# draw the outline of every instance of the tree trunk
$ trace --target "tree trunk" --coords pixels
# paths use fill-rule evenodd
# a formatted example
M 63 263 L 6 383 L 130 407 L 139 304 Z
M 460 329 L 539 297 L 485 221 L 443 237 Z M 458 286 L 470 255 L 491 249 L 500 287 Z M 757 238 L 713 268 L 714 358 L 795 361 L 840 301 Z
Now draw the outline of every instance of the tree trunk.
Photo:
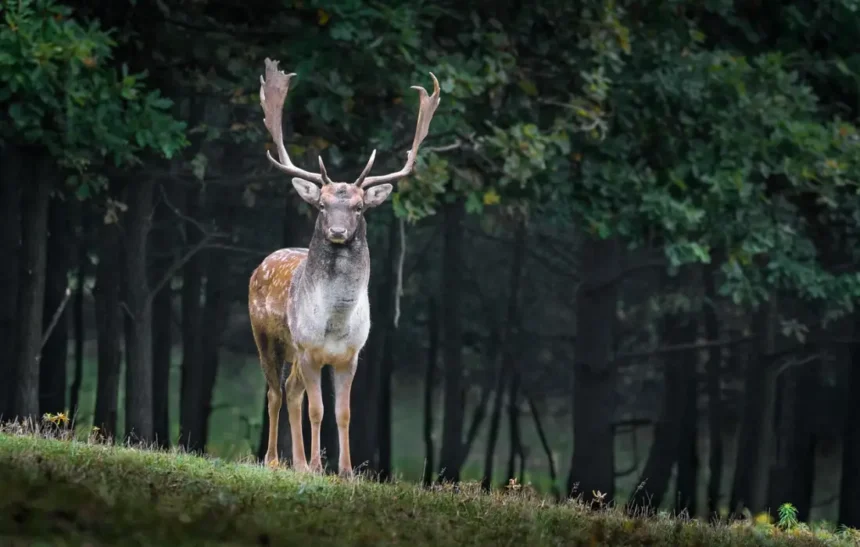
M 456 200 L 444 206 L 444 245 L 442 265 L 442 298 L 444 377 L 444 407 L 442 441 L 440 456 L 440 479 L 446 482 L 458 482 L 460 477 L 459 461 L 462 444 L 464 398 L 462 388 L 462 350 L 461 277 L 462 246 L 463 244 L 462 227 L 464 208 L 461 200 Z
M 128 184 L 126 202 L 128 206 L 123 225 L 125 249 L 126 303 L 129 325 L 127 341 L 127 360 L 125 402 L 125 437 L 149 443 L 153 440 L 153 409 L 152 328 L 152 304 L 148 281 L 147 256 L 147 243 L 153 208 L 154 181 L 143 177 Z
M 70 250 L 73 246 L 70 236 L 71 229 L 68 212 L 69 204 L 60 198 L 55 198 L 50 201 L 49 212 L 49 230 L 47 244 L 47 259 L 43 316 L 43 331 L 47 329 L 55 314 L 62 309 L 55 325 L 43 347 L 40 369 L 39 394 L 40 413 L 57 413 L 66 411 L 67 368 L 68 344 L 68 320 L 66 292 L 68 288 L 68 276 L 71 265 Z
M 376 322 L 377 328 L 383 331 L 381 337 L 382 343 L 377 392 L 378 396 L 377 425 L 376 433 L 378 453 L 378 466 L 379 480 L 386 481 L 391 477 L 392 468 L 391 431 L 392 397 L 391 388 L 394 360 L 393 293 L 395 289 L 394 272 L 398 246 L 398 221 L 392 210 L 388 233 L 388 250 L 383 279 L 380 285 L 377 300 L 380 317 Z
M 663 502 L 671 477 L 673 467 L 677 458 L 681 431 L 681 417 L 685 404 L 685 377 L 683 369 L 692 366 L 690 362 L 684 359 L 685 355 L 671 356 L 672 362 L 664 364 L 664 397 L 662 413 L 659 422 L 655 425 L 652 445 L 643 472 L 636 484 L 644 485 L 637 489 L 627 506 L 641 511 L 656 512 Z
M 508 405 L 509 433 L 510 440 L 508 464 L 505 483 L 511 479 L 515 479 L 517 475 L 516 459 L 519 455 L 522 463 L 524 459 L 522 456 L 522 447 L 519 423 L 519 391 L 521 379 L 519 376 L 518 371 L 514 370 L 509 384 Z
M 181 296 L 182 310 L 182 353 L 180 412 L 180 444 L 188 451 L 198 451 L 203 449 L 202 431 L 195 429 L 199 421 L 197 417 L 203 404 L 202 388 L 203 384 L 203 307 L 201 303 L 203 272 L 203 256 L 199 253 L 187 261 L 183 269 L 183 283 Z M 191 218 L 199 218 L 201 210 L 201 201 L 200 190 L 196 186 L 188 191 L 186 199 L 186 215 Z M 199 243 L 201 237 L 195 227 L 189 227 L 185 246 L 191 247 Z
M 651 512 L 658 510 L 663 502 L 671 478 L 673 467 L 678 464 L 677 496 L 675 502 L 676 510 L 689 509 L 695 498 L 696 476 L 696 437 L 697 355 L 693 350 L 667 356 L 663 363 L 665 380 L 663 408 L 660 420 L 655 426 L 653 442 L 642 474 L 637 484 L 645 484 L 635 492 L 628 506 Z M 681 345 L 694 343 L 698 327 L 692 317 L 682 312 L 666 312 L 662 321 L 662 337 L 664 345 Z M 665 277 L 666 294 L 675 295 L 689 285 L 687 273 L 683 272 L 674 278 Z
M 692 518 L 697 516 L 697 500 L 699 461 L 698 454 L 698 377 L 697 365 L 698 357 L 696 353 L 690 352 L 688 361 L 682 371 L 682 381 L 684 385 L 684 397 L 682 402 L 677 463 L 677 484 L 675 502 L 676 513 L 686 512 Z M 690 320 L 681 343 L 694 343 L 696 338 L 697 330 L 696 322 Z
M 84 347 L 86 332 L 84 311 L 86 278 L 89 272 L 88 240 L 89 212 L 82 204 L 79 208 L 80 234 L 77 247 L 77 285 L 74 299 L 73 310 L 74 356 L 74 367 L 73 378 L 69 395 L 71 416 L 76 422 L 80 412 L 79 404 L 81 387 L 83 378 Z
M 122 355 L 120 342 L 122 337 L 123 314 L 121 310 L 121 273 L 121 232 L 119 224 L 102 224 L 99 230 L 98 264 L 96 270 L 96 282 L 93 292 L 95 304 L 95 316 L 97 336 L 97 358 L 98 364 L 96 398 L 93 425 L 100 428 L 103 436 L 110 438 L 115 437 L 117 429 L 119 380 Z
M 854 528 L 860 528 L 860 345 L 855 344 L 851 346 L 851 368 L 850 372 L 848 405 L 843 424 L 842 463 L 842 473 L 840 485 L 840 503 L 838 520 L 840 524 Z M 854 318 L 855 337 L 860 331 L 860 311 L 855 311 Z
M 814 365 L 806 365 L 801 368 L 786 371 L 779 380 L 781 394 L 779 407 L 776 450 L 770 484 L 770 500 L 767 506 L 775 516 L 781 504 L 790 502 L 797 508 L 799 521 L 808 521 L 811 509 L 814 479 L 815 455 L 815 437 L 812 418 L 816 412 L 815 401 L 818 379 Z
M 169 279 L 166 284 L 153 296 L 152 306 L 153 406 L 153 423 L 155 440 L 159 447 L 165 448 L 170 446 L 170 427 L 169 404 L 171 358 L 172 350 L 172 301 L 173 293 Z M 168 271 L 174 261 L 172 242 L 176 236 L 171 215 L 166 206 L 162 204 L 155 209 L 156 225 L 152 231 L 152 250 L 153 257 L 150 279 L 153 288 Z
M 7 144 L 0 149 L 0 261 L 4 266 L 0 271 L 0 349 L 2 353 L 0 360 L 0 377 L 5 378 L 0 390 L 0 420 L 14 417 L 14 389 L 16 385 L 18 320 L 19 263 L 21 248 L 21 190 L 22 182 L 21 178 L 24 174 L 21 149 Z
M 435 452 L 433 438 L 433 397 L 435 385 L 435 374 L 438 358 L 439 330 L 437 315 L 437 302 L 431 297 L 428 302 L 428 346 L 425 376 L 424 409 L 423 431 L 425 446 L 425 462 L 423 476 L 423 485 L 428 486 L 433 483 Z
M 772 397 L 773 387 L 768 385 L 768 377 L 766 357 L 772 350 L 771 336 L 768 335 L 772 304 L 765 304 L 763 309 L 758 312 L 754 319 L 754 331 L 766 339 L 748 355 L 745 373 L 745 388 L 741 426 L 738 439 L 738 447 L 729 510 L 737 514 L 744 506 L 757 513 L 761 509 L 756 499 L 761 488 L 760 483 L 768 478 L 755 476 L 760 472 L 767 473 L 766 467 L 761 471 L 765 462 L 769 464 L 769 441 L 763 440 L 770 437 L 771 423 L 767 416 Z
M 600 491 L 610 500 L 615 496 L 614 478 L 615 460 L 613 424 L 616 404 L 616 366 L 613 358 L 616 318 L 617 294 L 617 277 L 619 268 L 619 243 L 616 239 L 602 240 L 590 237 L 583 244 L 581 252 L 584 282 L 579 291 L 576 304 L 577 340 L 574 369 L 573 407 L 574 447 L 570 472 L 567 483 L 568 493 L 576 489 L 588 503 L 594 500 L 592 492 Z
M 19 326 L 17 356 L 17 384 L 15 394 L 15 413 L 21 419 L 30 418 L 37 421 L 40 415 L 39 402 L 40 360 L 42 346 L 44 298 L 47 254 L 47 237 L 50 196 L 55 176 L 42 164 L 34 163 L 35 177 L 24 183 L 22 211 L 27 211 L 23 216 L 22 261 L 18 307 Z M 42 162 L 52 161 L 43 157 Z
M 519 310 L 520 288 L 524 262 L 527 231 L 527 227 L 524 219 L 520 219 L 516 227 L 511 266 L 511 272 L 509 280 L 508 303 L 501 336 L 498 342 L 502 346 L 495 359 L 502 359 L 497 373 L 494 401 L 489 426 L 482 482 L 483 489 L 488 490 L 492 483 L 495 452 L 504 396 L 508 383 L 508 379 L 515 367 L 514 356 L 514 349 L 516 345 L 512 339 L 518 322 Z
M 709 475 L 707 489 L 707 496 L 708 512 L 710 517 L 718 517 L 720 497 L 722 479 L 724 454 L 722 430 L 723 426 L 722 419 L 721 373 L 722 361 L 721 348 L 713 347 L 708 350 L 708 359 L 706 367 L 707 379 L 709 446 Z M 704 310 L 704 325 L 707 340 L 720 340 L 720 331 L 716 307 L 718 298 L 715 283 L 715 268 L 707 268 L 704 274 L 704 287 L 706 299 Z
M 199 422 L 197 426 L 201 432 L 200 441 L 204 448 L 209 438 L 209 421 L 213 407 L 214 388 L 217 378 L 222 335 L 226 326 L 230 304 L 229 281 L 230 277 L 229 258 L 225 252 L 220 250 L 212 250 L 209 254 L 205 297 L 206 301 L 203 322 L 203 331 L 210 342 L 203 347 L 203 368 L 201 393 L 203 405 L 200 411 Z M 231 213 L 226 213 L 224 222 L 228 223 L 232 222 Z
M 505 395 L 507 389 L 510 364 L 507 350 L 502 353 L 502 364 L 498 369 L 495 387 L 493 405 L 488 426 L 488 438 L 485 450 L 484 469 L 482 480 L 482 488 L 486 491 L 490 490 L 493 480 L 495 453 L 498 440 L 499 430 Z

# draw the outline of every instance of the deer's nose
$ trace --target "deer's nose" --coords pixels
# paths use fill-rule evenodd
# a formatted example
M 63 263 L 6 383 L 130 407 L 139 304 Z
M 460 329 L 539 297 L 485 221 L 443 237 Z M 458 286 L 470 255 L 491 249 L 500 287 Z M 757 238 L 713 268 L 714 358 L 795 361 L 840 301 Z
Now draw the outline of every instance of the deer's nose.
M 346 228 L 342 227 L 330 227 L 328 231 L 329 233 L 329 239 L 336 240 L 343 240 L 346 238 L 347 232 Z

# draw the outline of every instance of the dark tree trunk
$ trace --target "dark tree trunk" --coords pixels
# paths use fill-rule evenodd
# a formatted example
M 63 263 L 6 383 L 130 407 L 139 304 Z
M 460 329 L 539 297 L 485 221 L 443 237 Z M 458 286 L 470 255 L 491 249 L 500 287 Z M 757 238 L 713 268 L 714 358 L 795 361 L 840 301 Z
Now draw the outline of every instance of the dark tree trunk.
M 103 435 L 110 438 L 115 437 L 117 430 L 119 383 L 122 354 L 121 347 L 123 316 L 120 303 L 121 293 L 121 234 L 120 227 L 115 224 L 102 224 L 99 230 L 98 264 L 96 270 L 96 282 L 93 293 L 95 304 L 95 315 L 97 335 L 97 356 L 98 366 L 96 398 L 93 425 L 100 428 Z
M 644 484 L 630 500 L 629 507 L 652 512 L 658 510 L 666 494 L 674 465 L 678 462 L 678 494 L 675 501 L 676 509 L 682 510 L 694 503 L 697 467 L 695 458 L 696 442 L 696 425 L 697 353 L 692 351 L 669 355 L 664 363 L 664 400 L 660 421 L 655 425 L 653 442 L 642 474 L 637 484 Z M 680 345 L 694 343 L 698 327 L 691 317 L 677 313 L 667 313 L 661 322 L 665 345 Z M 671 295 L 683 289 L 682 277 L 667 279 L 666 287 Z
M 498 369 L 496 381 L 494 389 L 494 396 L 493 405 L 488 426 L 488 438 L 485 450 L 484 467 L 482 482 L 482 489 L 489 490 L 492 485 L 494 469 L 496 447 L 498 438 L 505 393 L 507 389 L 510 364 L 506 350 L 501 358 L 503 363 Z
M 163 448 L 170 446 L 169 388 L 172 346 L 172 328 L 171 324 L 173 291 L 169 280 L 153 297 L 152 321 L 153 391 L 153 420 L 154 434 L 157 445 Z M 155 209 L 156 226 L 153 230 L 152 239 L 153 262 L 150 280 L 153 287 L 166 275 L 173 261 L 171 242 L 175 239 L 169 212 L 163 204 Z
M 521 378 L 519 376 L 518 371 L 514 370 L 509 384 L 508 405 L 509 434 L 510 440 L 508 464 L 505 483 L 506 482 L 517 477 L 517 468 L 516 463 L 518 455 L 524 464 L 522 454 L 523 448 L 521 442 L 521 438 L 519 424 L 519 399 Z
M 0 377 L 5 378 L 0 388 L 0 420 L 14 417 L 14 391 L 16 386 L 18 319 L 19 264 L 21 247 L 21 185 L 30 182 L 20 180 L 25 174 L 21 150 L 13 146 L 7 145 L 0 149 L 0 263 L 4 264 L 0 271 L 0 353 Z
M 229 258 L 224 251 L 214 250 L 209 253 L 207 278 L 205 296 L 206 300 L 203 324 L 203 331 L 210 342 L 203 346 L 203 373 L 201 393 L 203 404 L 198 418 L 199 422 L 197 426 L 201 432 L 200 441 L 203 448 L 209 439 L 209 421 L 213 407 L 214 388 L 217 378 L 222 335 L 225 329 L 228 316 L 230 299 L 229 288 Z M 229 211 L 225 216 L 227 224 L 232 221 Z
M 675 499 L 675 511 L 680 514 L 685 511 L 691 518 L 697 515 L 697 500 L 699 461 L 698 454 L 698 375 L 696 366 L 698 358 L 695 353 L 689 353 L 689 360 L 682 371 L 682 381 L 684 385 L 684 398 L 682 402 L 679 438 L 679 450 L 677 460 L 677 491 Z M 696 323 L 691 320 L 685 330 L 685 340 L 680 343 L 694 343 L 696 336 Z
M 123 221 L 125 250 L 126 305 L 128 309 L 127 358 L 125 401 L 125 437 L 145 442 L 153 441 L 152 304 L 148 281 L 147 254 L 147 242 L 153 209 L 154 181 L 142 177 L 128 184 L 126 198 L 128 210 Z
M 332 409 L 323 413 L 323 421 L 321 425 L 320 439 L 321 449 L 324 453 L 324 464 L 326 472 L 333 472 L 337 471 L 339 453 L 338 438 L 338 433 L 334 409 L 335 399 L 333 376 L 334 371 L 329 365 L 322 370 L 321 381 L 321 390 L 324 400 L 325 409 Z M 307 433 L 303 438 L 308 439 L 306 448 L 309 450 L 310 438 L 310 424 L 308 419 L 308 426 Z
M 768 506 L 775 517 L 780 504 L 791 502 L 798 510 L 798 519 L 804 522 L 808 521 L 811 508 L 813 489 L 815 454 L 815 439 L 813 420 L 818 379 L 814 366 L 807 365 L 801 368 L 786 371 L 778 381 L 780 385 L 780 399 L 777 430 L 778 434 L 775 458 L 770 481 L 770 500 Z
M 70 249 L 74 248 L 70 237 L 71 229 L 67 202 L 57 197 L 51 200 L 49 208 L 49 230 L 47 244 L 47 260 L 43 316 L 44 330 L 48 328 L 56 313 L 60 311 L 57 321 L 43 347 L 40 370 L 39 391 L 40 413 L 57 413 L 66 411 L 68 336 L 68 311 L 66 292 L 69 288 L 68 283 L 68 276 L 71 265 Z
M 381 313 L 376 323 L 377 328 L 383 331 L 381 336 L 382 344 L 379 368 L 378 391 L 377 430 L 376 434 L 378 451 L 378 463 L 377 468 L 380 481 L 387 481 L 391 476 L 392 467 L 391 444 L 391 422 L 392 404 L 391 383 L 394 365 L 394 348 L 393 303 L 392 298 L 395 288 L 394 271 L 398 245 L 397 246 L 398 221 L 392 211 L 388 233 L 388 250 L 383 279 L 379 287 L 378 300 L 378 309 Z
M 842 473 L 840 487 L 840 503 L 838 520 L 840 524 L 854 528 L 860 528 L 860 345 L 854 344 L 851 348 L 851 368 L 850 372 L 848 406 L 844 419 L 843 432 L 842 463 Z M 860 331 L 860 312 L 855 312 L 854 321 L 855 337 Z
M 708 359 L 706 367 L 707 379 L 709 444 L 709 475 L 707 489 L 707 500 L 709 516 L 713 518 L 718 517 L 724 458 L 722 430 L 723 426 L 722 417 L 721 374 L 722 362 L 721 348 L 713 347 L 708 350 Z M 717 302 L 717 294 L 714 277 L 716 272 L 714 268 L 707 268 L 704 274 L 704 288 L 707 301 L 704 310 L 704 325 L 707 340 L 719 340 L 720 332 L 716 308 Z
M 183 269 L 183 283 L 181 296 L 182 310 L 182 353 L 180 412 L 180 443 L 187 451 L 198 451 L 203 449 L 202 431 L 194 429 L 199 421 L 197 417 L 203 404 L 202 388 L 203 384 L 203 307 L 201 302 L 203 273 L 203 256 L 199 253 L 187 261 Z M 201 198 L 199 188 L 195 187 L 188 191 L 186 199 L 186 215 L 191 218 L 199 218 L 201 210 Z M 199 243 L 201 236 L 195 227 L 188 227 L 188 235 L 186 239 L 186 246 L 191 247 Z
M 761 440 L 762 436 L 763 416 L 766 412 L 767 386 L 767 369 L 764 360 L 764 344 L 761 344 L 748 353 L 745 365 L 745 391 L 743 400 L 742 417 L 738 441 L 738 446 L 731 494 L 729 511 L 737 515 L 742 508 L 754 506 L 754 499 L 756 466 L 763 448 Z M 755 319 L 755 332 L 760 335 L 765 334 L 767 319 L 769 315 L 767 308 L 758 313 Z
M 601 491 L 610 501 L 615 495 L 614 477 L 615 461 L 613 422 L 615 411 L 616 366 L 613 361 L 617 298 L 617 277 L 619 266 L 619 243 L 615 240 L 601 240 L 590 238 L 585 241 L 581 252 L 584 282 L 579 291 L 576 304 L 577 332 L 577 343 L 574 367 L 573 405 L 574 449 L 567 485 L 568 493 L 576 489 L 588 503 L 593 501 L 593 492 Z
M 678 452 L 681 428 L 681 414 L 685 405 L 685 383 L 684 367 L 690 367 L 691 363 L 685 360 L 683 355 L 672 356 L 673 362 L 665 364 L 664 381 L 664 397 L 662 413 L 659 422 L 655 425 L 652 445 L 643 471 L 637 484 L 644 484 L 642 488 L 638 488 L 627 505 L 631 508 L 652 512 L 657 511 L 664 499 Z
M 433 440 L 433 397 L 435 385 L 435 374 L 438 358 L 439 331 L 436 299 L 430 298 L 428 302 L 428 346 L 425 376 L 424 409 L 423 432 L 425 447 L 425 460 L 423 476 L 423 485 L 428 486 L 433 483 L 435 452 Z
M 80 223 L 80 234 L 77 247 L 77 283 L 73 307 L 74 357 L 74 366 L 73 377 L 69 395 L 71 416 L 76 422 L 80 411 L 79 404 L 81 387 L 83 379 L 84 346 L 86 333 L 86 329 L 84 312 L 86 279 L 89 274 L 88 237 L 89 219 L 88 215 L 89 211 L 82 205 L 78 208 Z
M 442 265 L 442 293 L 444 397 L 444 407 L 442 441 L 440 456 L 440 478 L 444 481 L 458 482 L 460 477 L 459 463 L 462 446 L 463 419 L 462 358 L 461 352 L 462 338 L 462 322 L 461 305 L 462 283 L 461 279 L 462 245 L 463 240 L 462 227 L 464 208 L 461 200 L 456 200 L 444 206 L 444 245 Z
M 27 211 L 23 216 L 22 261 L 18 307 L 17 385 L 15 392 L 15 413 L 20 419 L 29 418 L 37 421 L 40 415 L 39 402 L 40 360 L 42 346 L 44 301 L 47 251 L 47 238 L 50 195 L 55 177 L 44 164 L 48 159 L 31 158 L 36 176 L 24 182 L 22 211 Z M 40 169 L 39 161 L 44 162 Z
M 527 227 L 524 220 L 520 220 L 516 227 L 511 266 L 511 272 L 509 280 L 508 303 L 501 336 L 499 342 L 502 347 L 496 358 L 500 358 L 494 391 L 495 395 L 488 431 L 488 439 L 486 448 L 482 484 L 483 489 L 488 490 L 492 484 L 494 460 L 505 390 L 508 384 L 508 379 L 515 367 L 514 349 L 516 345 L 512 340 L 519 313 L 520 288 L 524 262 L 527 231 Z

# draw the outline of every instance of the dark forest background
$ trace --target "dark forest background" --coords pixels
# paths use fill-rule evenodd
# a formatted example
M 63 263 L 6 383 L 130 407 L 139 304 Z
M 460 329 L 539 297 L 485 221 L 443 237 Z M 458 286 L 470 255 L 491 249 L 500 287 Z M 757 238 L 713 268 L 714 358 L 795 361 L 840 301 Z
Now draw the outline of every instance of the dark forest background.
M 266 432 L 264 383 L 251 334 L 247 305 L 248 276 L 267 253 L 285 246 L 307 246 L 314 218 L 284 175 L 270 167 L 258 93 L 266 56 L 297 76 L 285 107 L 285 139 L 295 163 L 313 169 L 320 153 L 334 177 L 352 181 L 375 147 L 377 172 L 396 170 L 411 141 L 418 103 L 411 85 L 432 86 L 428 71 L 439 77 L 443 96 L 415 170 L 385 205 L 368 213 L 373 327 L 352 393 L 352 461 L 381 476 L 420 481 L 476 479 L 493 488 L 515 481 L 561 496 L 579 494 L 707 516 L 796 506 L 801 519 L 825 519 L 860 528 L 860 317 L 854 307 L 860 295 L 860 142 L 858 138 L 860 1 L 631 0 L 416 2 L 297 0 L 74 1 L 2 0 L 0 31 L 0 349 L 0 414 L 8 419 L 68 414 L 83 437 L 96 433 L 201 451 L 223 458 L 262 457 Z M 334 413 L 325 412 L 323 442 L 329 464 L 338 461 Z M 280 427 L 288 455 L 289 428 Z

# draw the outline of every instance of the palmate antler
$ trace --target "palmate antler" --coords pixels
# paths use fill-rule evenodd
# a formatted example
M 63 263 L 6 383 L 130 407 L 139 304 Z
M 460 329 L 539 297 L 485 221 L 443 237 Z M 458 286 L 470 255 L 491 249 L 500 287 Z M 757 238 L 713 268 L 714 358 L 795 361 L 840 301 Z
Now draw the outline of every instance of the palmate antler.
M 282 113 L 285 100 L 289 90 L 289 83 L 295 73 L 287 74 L 278 69 L 278 61 L 265 58 L 266 74 L 265 79 L 261 76 L 260 100 L 264 113 L 264 122 L 277 148 L 280 161 L 274 159 L 268 150 L 267 157 L 276 168 L 290 175 L 321 185 L 333 183 L 327 173 L 322 157 L 319 157 L 320 173 L 314 173 L 301 169 L 293 164 L 283 143 L 282 124 Z M 430 73 L 434 86 L 434 93 L 430 96 L 422 86 L 411 86 L 419 92 L 420 104 L 416 130 L 412 146 L 408 153 L 406 162 L 402 169 L 396 172 L 378 176 L 368 177 L 376 156 L 376 150 L 373 151 L 365 167 L 354 183 L 364 189 L 380 184 L 396 181 L 407 176 L 412 172 L 419 148 L 428 133 L 430 123 L 440 101 L 440 87 L 436 76 Z

